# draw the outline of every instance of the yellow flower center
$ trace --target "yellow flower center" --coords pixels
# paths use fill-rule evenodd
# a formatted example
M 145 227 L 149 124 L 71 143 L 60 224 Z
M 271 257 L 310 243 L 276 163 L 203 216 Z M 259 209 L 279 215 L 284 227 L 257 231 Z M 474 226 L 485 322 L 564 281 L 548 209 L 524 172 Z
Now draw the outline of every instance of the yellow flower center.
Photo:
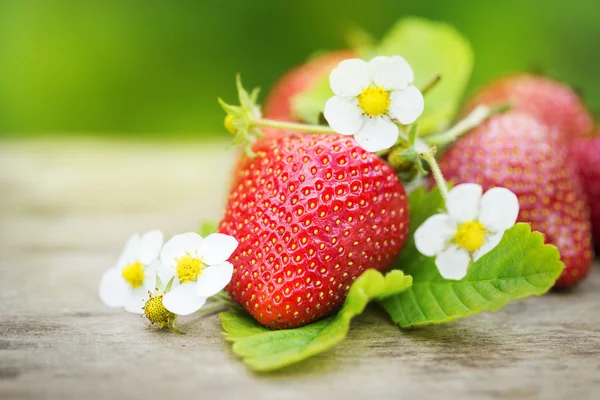
M 177 274 L 181 283 L 192 281 L 196 281 L 201 272 L 202 263 L 201 259 L 193 257 L 188 253 L 185 255 L 177 259 L 176 260 L 177 264 L 176 269 Z
M 361 93 L 358 97 L 359 102 L 359 106 L 364 112 L 366 114 L 370 116 L 379 116 L 387 112 L 390 102 L 390 93 L 381 87 L 368 87 L 370 88 L 363 89 Z
M 454 241 L 459 247 L 463 248 L 469 252 L 473 252 L 479 249 L 483 244 L 485 240 L 486 228 L 479 222 L 474 220 L 472 221 L 468 221 L 459 226 L 458 231 L 454 235 Z
M 150 294 L 150 299 L 146 302 L 143 308 L 145 315 L 149 321 L 153 324 L 155 323 L 161 326 L 161 327 L 168 323 L 171 318 L 172 318 L 172 314 L 164 307 L 163 302 L 163 295 L 154 297 Z
M 122 277 L 134 288 L 140 287 L 143 283 L 145 277 L 144 272 L 143 264 L 139 261 L 137 261 L 126 265 L 122 270 Z

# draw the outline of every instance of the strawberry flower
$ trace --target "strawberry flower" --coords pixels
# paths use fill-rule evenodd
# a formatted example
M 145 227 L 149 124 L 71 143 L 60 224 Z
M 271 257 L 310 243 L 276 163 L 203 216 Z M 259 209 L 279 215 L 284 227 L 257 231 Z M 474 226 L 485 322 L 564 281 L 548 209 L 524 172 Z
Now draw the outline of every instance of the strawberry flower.
M 171 290 L 164 295 L 163 302 L 164 306 L 168 311 L 180 315 L 188 315 L 197 311 L 205 304 L 207 298 L 220 292 L 231 280 L 233 272 L 233 266 L 227 260 L 238 246 L 237 240 L 231 236 L 215 233 L 203 238 L 196 233 L 190 232 L 173 236 L 164 246 L 161 252 L 160 257 L 162 268 L 159 274 L 163 283 L 173 279 Z
M 419 252 L 426 256 L 436 256 L 435 263 L 442 277 L 446 279 L 459 280 L 466 276 L 471 261 L 476 261 L 496 247 L 503 237 L 504 231 L 510 228 L 515 224 L 519 211 L 519 203 L 516 195 L 508 189 L 499 187 L 493 188 L 482 195 L 482 187 L 476 184 L 469 183 L 458 185 L 448 192 L 446 204 L 447 213 L 433 215 L 424 222 L 414 233 L 415 245 Z
M 400 56 L 387 57 L 379 56 L 368 62 L 360 59 L 350 59 L 342 61 L 330 74 L 330 86 L 335 96 L 328 100 L 324 109 L 324 116 L 333 130 L 344 135 L 354 135 L 355 140 L 368 151 L 374 152 L 390 148 L 397 141 L 399 130 L 395 123 L 411 124 L 422 114 L 424 107 L 424 100 L 421 92 L 413 85 L 414 75 L 412 69 L 406 60 Z
M 163 233 L 157 229 L 148 232 L 141 236 L 136 233 L 130 237 L 115 266 L 104 273 L 101 280 L 99 291 L 100 298 L 108 307 L 123 308 L 127 311 L 138 314 L 142 314 L 148 291 L 155 289 L 156 273 L 159 267 L 157 261 L 163 242 Z

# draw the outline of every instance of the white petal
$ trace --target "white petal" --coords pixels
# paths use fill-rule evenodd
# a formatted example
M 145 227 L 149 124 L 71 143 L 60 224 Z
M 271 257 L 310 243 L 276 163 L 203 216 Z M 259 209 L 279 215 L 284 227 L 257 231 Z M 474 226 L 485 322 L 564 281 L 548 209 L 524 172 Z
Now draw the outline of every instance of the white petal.
M 435 261 L 438 270 L 444 279 L 459 280 L 465 277 L 471 260 L 467 251 L 456 246 L 452 246 L 438 254 Z
M 219 265 L 211 266 L 203 269 L 198 279 L 196 286 L 197 293 L 199 296 L 208 297 L 215 295 L 225 288 L 232 278 L 233 270 L 233 264 L 226 262 Z
M 354 134 L 360 130 L 363 122 L 362 115 L 362 111 L 358 105 L 358 99 L 355 97 L 346 97 L 334 96 L 326 102 L 324 110 L 324 116 L 331 128 L 339 134 L 350 135 Z
M 163 299 L 163 304 L 167 310 L 179 315 L 188 315 L 194 313 L 204 305 L 206 301 L 206 297 L 197 296 L 195 282 L 189 282 L 173 288 L 170 292 L 166 293 Z
M 221 264 L 227 260 L 235 250 L 237 248 L 238 244 L 237 240 L 231 236 L 219 233 L 213 233 L 204 239 L 200 253 L 201 254 L 203 263 L 211 266 Z
M 359 59 L 348 59 L 340 62 L 336 68 L 332 70 L 329 79 L 331 89 L 336 96 L 357 96 L 365 88 L 369 86 L 371 82 L 368 64 L 366 61 Z
M 109 307 L 123 307 L 127 296 L 131 291 L 130 287 L 122 277 L 121 272 L 121 268 L 116 267 L 108 270 L 104 273 L 101 279 L 99 291 L 99 295 L 102 302 Z
M 414 81 L 414 75 L 411 67 L 409 64 L 402 56 L 397 55 L 391 57 L 379 56 L 372 59 L 369 63 L 369 69 L 371 78 L 377 86 L 381 86 L 387 90 L 403 90 Z
M 501 187 L 496 187 L 487 191 L 482 197 L 479 215 L 479 221 L 485 226 L 487 230 L 494 232 L 503 231 L 513 226 L 517 219 L 519 211 L 519 204 L 517 196 L 511 190 Z
M 158 258 L 163 244 L 163 233 L 159 230 L 153 230 L 144 234 L 141 239 L 141 251 L 140 260 L 143 264 L 148 265 Z
M 387 116 L 377 117 L 369 117 L 365 116 L 362 128 L 360 130 L 354 137 L 357 143 L 370 152 L 375 152 L 389 148 L 395 144 L 399 133 L 398 128 Z
M 201 236 L 194 232 L 189 232 L 187 233 L 179 234 L 172 237 L 164 246 L 161 252 L 160 259 L 163 265 L 173 267 L 176 265 L 176 259 L 188 253 L 192 256 L 195 256 L 201 249 L 203 240 Z
M 388 109 L 390 116 L 405 125 L 413 123 L 424 111 L 424 99 L 422 94 L 415 86 L 410 86 L 405 89 L 400 91 L 393 91 L 390 96 L 390 105 Z
M 117 262 L 117 267 L 122 267 L 134 261 L 138 261 L 141 255 L 141 251 L 142 247 L 141 242 L 141 238 L 139 234 L 135 233 L 127 241 L 123 251 L 120 256 Z
M 465 183 L 456 186 L 449 191 L 446 206 L 448 214 L 458 223 L 462 223 L 476 219 L 479 212 L 479 208 L 482 192 L 482 186 L 472 183 Z
M 125 302 L 125 311 L 136 314 L 144 314 L 143 308 L 145 304 L 149 297 L 148 290 L 143 287 L 132 290 Z
M 426 256 L 432 256 L 442 252 L 447 245 L 448 241 L 453 237 L 457 229 L 456 224 L 447 214 L 437 214 L 428 218 L 422 225 L 417 228 L 414 235 L 415 245 L 419 252 Z
M 504 230 L 500 232 L 491 234 L 486 236 L 484 243 L 478 250 L 473 253 L 473 260 L 476 261 L 495 248 L 500 242 L 503 236 Z

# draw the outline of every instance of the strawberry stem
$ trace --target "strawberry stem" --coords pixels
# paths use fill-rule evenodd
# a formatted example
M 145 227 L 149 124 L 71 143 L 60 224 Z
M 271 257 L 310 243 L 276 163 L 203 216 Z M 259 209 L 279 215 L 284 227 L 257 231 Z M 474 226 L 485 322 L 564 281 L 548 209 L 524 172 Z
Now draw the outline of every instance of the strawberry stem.
M 250 122 L 256 126 L 290 130 L 300 131 L 312 133 L 337 133 L 328 126 L 322 125 L 313 125 L 298 123 L 289 122 L 267 119 L 255 119 Z
M 435 158 L 435 153 L 437 152 L 437 148 L 435 146 L 422 152 L 417 155 L 424 160 L 429 164 L 436 183 L 445 202 L 446 202 L 448 197 L 448 193 L 447 184 L 444 178 L 440 168 Z
M 440 74 L 436 74 L 427 81 L 420 90 L 423 96 L 433 88 L 441 81 L 442 77 Z
M 315 125 L 282 121 L 262 118 L 249 119 L 249 123 L 251 126 L 300 131 L 310 133 L 338 133 L 326 125 Z M 441 75 L 438 74 L 429 79 L 421 89 L 421 93 L 424 95 L 439 83 L 441 79 Z M 238 78 L 238 90 L 243 92 L 243 86 L 242 88 Z
M 509 110 L 512 106 L 510 103 L 504 103 L 495 106 L 479 105 L 466 117 L 451 128 L 445 132 L 424 138 L 428 145 L 433 146 L 447 147 L 460 137 L 479 125 L 492 116 Z
M 237 305 L 234 301 L 229 298 L 223 291 L 211 297 L 212 302 L 209 303 L 197 311 L 195 313 L 201 314 L 205 314 L 213 312 L 216 310 L 220 310 Z
M 226 305 L 220 302 L 215 302 L 203 307 L 196 312 L 199 313 L 208 313 L 225 308 L 227 306 Z

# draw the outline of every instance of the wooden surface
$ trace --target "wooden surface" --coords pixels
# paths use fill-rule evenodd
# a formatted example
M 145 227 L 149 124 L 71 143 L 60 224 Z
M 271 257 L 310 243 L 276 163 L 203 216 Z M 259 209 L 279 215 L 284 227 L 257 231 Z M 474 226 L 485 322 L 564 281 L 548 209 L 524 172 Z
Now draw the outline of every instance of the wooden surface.
M 230 351 L 230 345 L 221 338 L 219 320 L 215 315 L 182 319 L 180 325 L 186 336 L 149 330 L 142 318 L 103 307 L 96 294 L 101 273 L 113 265 L 127 237 L 133 232 L 159 227 L 168 235 L 196 228 L 199 220 L 220 218 L 234 152 L 222 152 L 226 144 L 139 144 L 123 142 L 0 142 L 0 399 L 121 399 L 185 398 L 326 399 L 346 398 L 467 399 L 557 398 L 600 399 L 600 267 L 595 264 L 591 278 L 571 293 L 556 293 L 515 303 L 494 314 L 487 313 L 441 326 L 401 332 L 376 306 L 354 321 L 348 340 L 331 351 L 302 364 L 271 375 L 252 374 Z

